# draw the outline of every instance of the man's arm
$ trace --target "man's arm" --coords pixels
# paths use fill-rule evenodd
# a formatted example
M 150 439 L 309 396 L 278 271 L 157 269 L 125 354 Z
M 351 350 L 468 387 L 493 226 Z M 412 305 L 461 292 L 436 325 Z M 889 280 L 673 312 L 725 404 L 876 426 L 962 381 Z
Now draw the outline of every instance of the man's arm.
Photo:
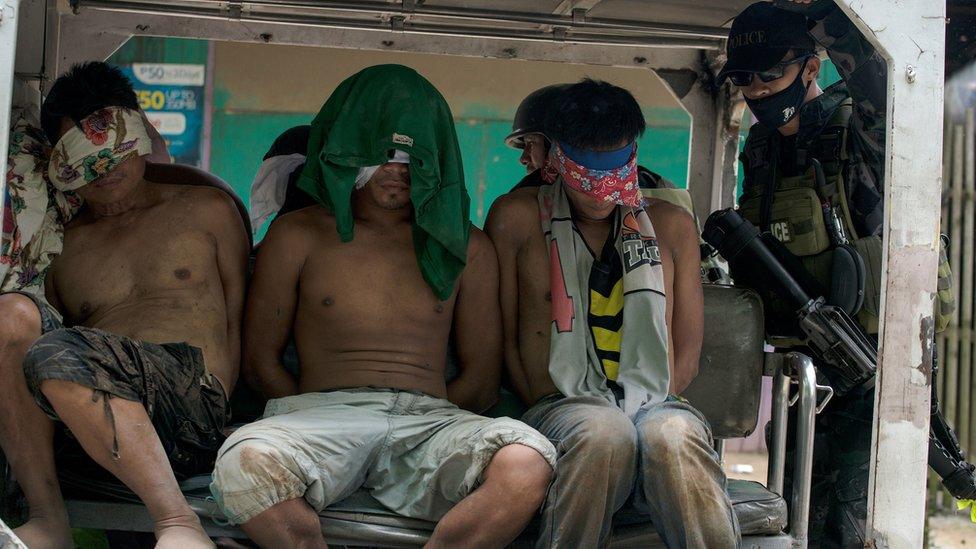
M 460 280 L 460 285 L 454 309 L 453 329 L 460 365 L 460 375 L 447 385 L 449 400 L 460 407 L 478 413 L 485 411 L 497 402 L 499 390 L 502 353 L 502 339 L 501 316 L 498 299 L 498 264 L 492 243 L 481 230 L 472 227 L 468 249 L 467 263 Z
M 216 242 L 216 246 L 218 269 L 224 296 L 226 315 L 226 337 L 230 362 L 234 367 L 235 377 L 240 368 L 241 358 L 241 327 L 246 288 L 247 268 L 249 253 L 249 238 L 241 216 L 233 200 L 222 191 L 214 189 L 206 189 L 213 198 L 207 203 L 207 207 L 202 213 Z
M 298 381 L 286 370 L 281 359 L 293 327 L 293 321 L 297 307 L 300 275 L 306 256 L 303 240 L 307 229 L 300 224 L 301 211 L 281 217 L 273 225 L 260 245 L 244 318 L 244 354 L 243 375 L 248 384 L 267 398 L 277 398 L 298 394 Z
M 508 195 L 503 195 L 497 199 L 490 209 L 485 225 L 486 231 L 493 244 L 497 254 L 499 273 L 499 296 L 502 316 L 503 336 L 503 351 L 506 372 L 513 387 L 522 402 L 529 403 L 533 401 L 528 381 L 523 369 L 519 350 L 518 323 L 518 269 L 517 260 L 523 233 L 519 226 L 524 220 L 519 217 L 519 213 L 528 213 L 529 219 L 537 219 L 537 215 L 530 212 L 522 212 L 514 198 Z
M 827 52 L 847 86 L 854 101 L 855 112 L 862 120 L 866 129 L 878 129 L 883 133 L 886 113 L 886 88 L 887 73 L 885 61 L 871 44 L 860 32 L 833 0 L 776 0 L 776 6 L 808 16 L 812 26 L 810 34 Z
M 693 218 L 681 207 L 661 201 L 656 201 L 651 210 L 652 218 L 658 237 L 670 252 L 674 271 L 669 306 L 669 325 L 671 381 L 670 392 L 677 395 L 682 393 L 697 376 L 703 335 L 703 297 L 700 276 L 700 255 L 697 229 Z
M 862 233 L 870 233 L 880 229 L 883 218 L 883 170 L 886 130 L 887 67 L 883 58 L 832 0 L 777 0 L 776 6 L 802 13 L 808 17 L 813 25 L 809 33 L 827 52 L 845 83 L 852 98 L 854 110 L 849 133 L 849 150 L 853 161 L 867 167 L 866 173 L 852 173 L 848 192 L 858 231 Z

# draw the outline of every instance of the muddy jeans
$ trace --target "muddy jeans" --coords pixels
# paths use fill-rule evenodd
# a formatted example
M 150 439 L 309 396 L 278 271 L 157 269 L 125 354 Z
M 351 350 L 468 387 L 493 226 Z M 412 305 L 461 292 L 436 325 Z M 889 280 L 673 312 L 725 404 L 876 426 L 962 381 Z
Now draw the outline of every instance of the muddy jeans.
M 551 439 L 559 452 L 555 477 L 544 508 L 537 547 L 601 547 L 609 542 L 612 516 L 632 497 L 635 508 L 648 516 L 669 547 L 701 547 L 716 548 L 735 547 L 739 539 L 738 525 L 726 490 L 726 478 L 711 444 L 711 432 L 702 415 L 687 403 L 675 399 L 642 408 L 633 420 L 603 398 L 554 395 L 543 399 L 523 415 L 523 420 Z

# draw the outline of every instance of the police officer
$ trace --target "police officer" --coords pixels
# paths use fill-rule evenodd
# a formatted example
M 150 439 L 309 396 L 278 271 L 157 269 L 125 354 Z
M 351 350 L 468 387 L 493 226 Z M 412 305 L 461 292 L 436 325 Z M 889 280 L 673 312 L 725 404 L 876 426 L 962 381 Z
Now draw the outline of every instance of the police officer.
M 738 206 L 741 214 L 762 230 L 773 234 L 801 263 L 828 301 L 847 310 L 869 334 L 877 334 L 881 250 L 886 72 L 884 61 L 831 0 L 780 0 L 773 4 L 760 1 L 747 7 L 732 23 L 727 44 L 727 62 L 718 75 L 721 82 L 727 77 L 742 94 L 757 123 L 750 130 L 741 158 L 744 168 L 743 193 Z M 815 546 L 864 546 L 873 405 L 873 391 L 862 395 L 853 392 L 835 399 L 817 419 L 810 521 L 810 543 Z M 780 348 L 795 345 L 795 315 L 765 294 L 770 339 Z M 816 52 L 818 45 L 824 47 L 844 80 L 823 90 L 816 84 L 822 63 Z

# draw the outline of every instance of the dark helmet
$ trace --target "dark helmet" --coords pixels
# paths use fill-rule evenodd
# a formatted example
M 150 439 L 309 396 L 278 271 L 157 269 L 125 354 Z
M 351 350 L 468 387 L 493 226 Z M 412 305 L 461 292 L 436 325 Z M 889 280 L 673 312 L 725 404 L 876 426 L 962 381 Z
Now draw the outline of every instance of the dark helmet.
M 543 125 L 547 109 L 552 103 L 557 95 L 572 85 L 570 84 L 555 84 L 538 89 L 527 96 L 518 107 L 513 122 L 512 131 L 505 139 L 506 145 L 515 148 L 524 148 L 523 136 L 530 133 L 543 133 Z

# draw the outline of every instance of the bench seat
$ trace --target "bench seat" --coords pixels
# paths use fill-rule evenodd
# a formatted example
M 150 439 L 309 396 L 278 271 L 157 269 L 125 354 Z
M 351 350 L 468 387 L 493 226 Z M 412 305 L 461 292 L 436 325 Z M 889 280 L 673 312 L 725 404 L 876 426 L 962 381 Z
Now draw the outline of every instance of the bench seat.
M 364 491 L 358 491 L 348 498 L 331 506 L 319 515 L 329 545 L 364 545 L 384 547 L 406 547 L 423 545 L 436 524 L 432 522 L 402 517 L 386 509 Z M 152 521 L 136 496 L 124 486 L 112 480 L 96 480 L 91 475 L 63 472 L 62 477 L 72 527 L 152 532 Z M 786 528 L 788 507 L 782 497 L 769 491 L 757 482 L 733 479 L 729 483 L 729 491 L 743 536 L 766 536 L 779 534 Z M 210 475 L 202 475 L 185 480 L 181 485 L 190 505 L 201 517 L 210 535 L 246 538 L 237 526 L 226 526 L 226 520 L 209 494 Z M 646 546 L 661 541 L 646 517 L 626 509 L 615 516 L 614 545 L 636 543 Z M 530 547 L 535 534 L 536 525 L 531 523 L 515 545 Z
M 755 293 L 737 288 L 706 285 L 704 289 L 705 305 L 705 331 L 699 375 L 684 395 L 708 418 L 715 438 L 724 439 L 746 436 L 755 429 L 763 368 L 763 327 L 761 303 Z M 366 492 L 357 492 L 352 496 L 331 506 L 319 515 L 330 544 L 393 547 L 418 546 L 424 544 L 435 523 L 398 516 L 385 509 Z M 72 526 L 101 529 L 152 532 L 152 522 L 134 494 L 115 480 L 101 480 L 104 476 L 83 468 L 59 467 Z M 730 479 L 728 488 L 744 539 L 743 547 L 788 547 L 790 538 L 782 533 L 787 524 L 787 506 L 783 498 L 755 482 Z M 238 527 L 228 526 L 209 493 L 209 474 L 184 480 L 180 485 L 192 507 L 200 516 L 212 536 L 245 537 Z M 617 547 L 643 547 L 663 545 L 647 518 L 626 509 L 616 515 L 612 546 Z M 491 415 L 520 416 L 522 406 L 513 395 L 503 399 Z M 241 387 L 235 393 L 235 411 L 240 412 L 245 404 L 252 404 L 251 416 L 260 414 L 258 401 Z M 531 524 L 513 546 L 530 548 L 538 525 Z

